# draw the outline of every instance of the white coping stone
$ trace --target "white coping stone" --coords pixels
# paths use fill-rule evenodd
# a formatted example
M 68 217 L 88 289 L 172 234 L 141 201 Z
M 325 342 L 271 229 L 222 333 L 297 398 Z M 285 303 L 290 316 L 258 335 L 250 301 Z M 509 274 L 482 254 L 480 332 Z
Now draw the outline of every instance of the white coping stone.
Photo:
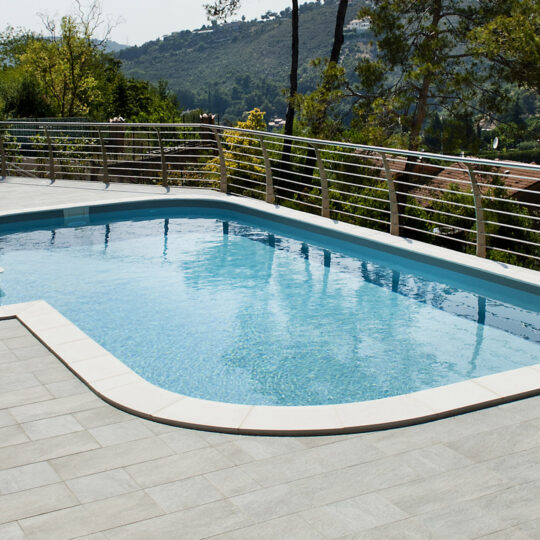
M 248 405 L 216 402 L 189 397 L 185 397 L 171 405 L 157 411 L 153 414 L 153 418 L 189 425 L 208 427 L 213 427 L 217 425 L 224 429 L 233 431 L 237 431 L 254 406 Z
M 473 406 L 480 403 L 487 403 L 501 399 L 501 396 L 476 383 L 474 379 L 469 380 L 416 392 L 412 394 L 415 399 L 424 403 L 438 413 L 443 413 L 449 411 L 463 409 Z M 499 372 L 498 376 L 502 376 Z
M 153 416 L 156 412 L 181 400 L 186 399 L 182 395 L 162 389 L 144 380 L 121 386 L 115 387 L 102 393 L 108 399 L 113 402 L 134 411 L 139 412 L 148 417 Z
M 351 428 L 355 428 L 360 424 L 370 426 L 380 426 L 404 423 L 413 419 L 429 418 L 437 412 L 428 405 L 430 404 L 415 399 L 414 394 L 403 395 L 362 402 L 357 402 L 340 405 L 338 411 L 338 415 L 342 422 L 344 427 Z
M 0 317 L 16 317 L 50 348 L 91 388 L 105 399 L 121 408 L 155 420 L 182 425 L 243 433 L 299 434 L 356 431 L 403 425 L 480 407 L 540 391 L 540 364 L 400 396 L 369 401 L 337 405 L 282 407 L 240 405 L 196 399 L 165 390 L 146 381 L 96 343 L 43 300 L 0 307 Z M 214 192 L 171 195 L 167 199 L 227 200 L 235 205 L 263 210 L 270 215 L 286 216 L 305 223 L 309 223 L 416 252 L 438 257 L 494 274 L 535 285 L 540 285 L 540 273 L 530 270 L 492 261 L 372 230 L 268 204 L 261 201 L 241 199 Z M 0 215 L 21 214 L 38 210 L 80 207 L 81 203 L 37 208 L 16 212 L 0 212 Z M 140 194 L 130 199 L 106 200 L 110 204 L 142 199 Z M 104 204 L 103 199 L 83 205 Z M 148 193 L 141 191 L 148 199 L 157 200 Z
M 504 372 L 504 377 L 501 377 L 496 374 L 480 377 L 474 380 L 476 383 L 501 396 L 512 395 L 529 391 L 530 392 L 540 388 L 540 363 L 539 365 L 520 368 Z

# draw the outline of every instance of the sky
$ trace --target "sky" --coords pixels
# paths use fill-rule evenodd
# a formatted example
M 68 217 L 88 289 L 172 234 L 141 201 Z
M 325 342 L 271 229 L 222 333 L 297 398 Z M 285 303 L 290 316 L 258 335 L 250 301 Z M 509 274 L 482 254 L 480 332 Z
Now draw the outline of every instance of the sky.
M 180 30 L 198 28 L 208 23 L 203 6 L 208 0 L 126 0 L 101 0 L 103 14 L 114 26 L 111 35 L 111 39 L 120 43 L 131 45 L 137 45 Z M 74 12 L 74 0 L 0 0 L 3 5 L 0 16 L 0 32 L 7 26 L 20 27 L 39 32 L 44 29 L 38 13 L 44 13 L 49 16 L 57 17 Z M 269 10 L 278 12 L 291 5 L 290 0 L 243 0 L 239 17 L 245 15 L 248 20 L 255 19 Z M 82 5 L 87 5 L 90 0 L 81 0 Z M 309 0 L 299 0 L 303 3 Z

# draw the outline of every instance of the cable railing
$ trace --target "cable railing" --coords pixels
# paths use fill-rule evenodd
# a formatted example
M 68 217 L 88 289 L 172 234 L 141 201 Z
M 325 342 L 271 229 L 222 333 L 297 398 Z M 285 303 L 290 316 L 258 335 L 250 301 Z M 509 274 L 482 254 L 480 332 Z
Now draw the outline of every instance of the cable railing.
M 514 264 L 540 269 L 540 165 L 436 154 L 315 139 L 206 124 L 152 124 L 20 121 L 0 121 L 1 175 L 90 181 L 143 183 L 204 188 L 258 199 L 339 220 Z

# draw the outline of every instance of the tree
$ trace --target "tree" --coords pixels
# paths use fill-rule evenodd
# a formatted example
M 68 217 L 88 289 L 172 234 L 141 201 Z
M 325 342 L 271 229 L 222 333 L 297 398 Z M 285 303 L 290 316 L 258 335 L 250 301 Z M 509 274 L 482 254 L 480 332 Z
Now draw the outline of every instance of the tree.
M 101 39 L 96 36 L 102 21 L 99 3 L 95 0 L 85 13 L 77 2 L 80 11 L 75 15 L 62 17 L 59 22 L 49 19 L 44 20 L 46 31 L 42 36 L 30 32 L 7 29 L 0 36 L 0 117 L 59 117 L 85 116 L 97 120 L 105 120 L 118 115 L 130 120 L 158 122 L 179 120 L 178 99 L 163 82 L 156 87 L 144 81 L 126 78 L 121 71 L 121 62 L 105 51 L 105 42 L 111 28 L 107 29 Z
M 95 0 L 85 13 L 77 1 L 78 15 L 63 16 L 58 24 L 54 19 L 44 19 L 47 34 L 45 38 L 31 40 L 18 59 L 25 70 L 33 75 L 51 98 L 54 107 L 62 117 L 87 114 L 93 102 L 98 101 L 101 97 L 98 80 L 99 74 L 98 66 L 102 63 L 105 43 L 111 28 L 106 29 L 105 36 L 100 40 L 96 39 L 96 31 L 103 24 L 99 3 Z
M 262 151 L 254 145 L 252 141 L 236 131 L 226 130 L 223 134 L 223 142 L 225 162 L 228 173 L 234 180 L 234 184 L 240 188 L 242 194 L 258 198 L 262 198 L 260 187 L 261 182 L 264 182 L 265 174 L 265 169 Z M 265 113 L 256 108 L 250 111 L 246 121 L 239 121 L 235 127 L 242 129 L 266 131 L 267 127 L 264 119 Z M 219 158 L 215 157 L 207 166 L 207 170 L 213 173 L 213 179 L 217 182 L 219 178 Z
M 298 88 L 298 68 L 299 46 L 299 15 L 298 0 L 292 0 L 292 19 L 291 60 L 290 81 L 285 124 L 284 131 L 285 135 L 292 135 L 293 131 L 295 112 L 294 101 Z M 225 21 L 237 12 L 241 4 L 241 0 L 215 0 L 210 4 L 205 4 L 205 9 L 209 18 L 216 21 Z M 284 146 L 284 157 L 290 153 L 290 142 Z
M 337 9 L 333 43 L 329 59 L 324 61 L 317 59 L 312 62 L 313 66 L 321 69 L 321 79 L 315 91 L 305 96 L 299 96 L 297 101 L 302 112 L 303 121 L 308 127 L 310 134 L 316 137 L 331 139 L 336 137 L 340 130 L 342 124 L 329 118 L 332 107 L 342 99 L 342 89 L 345 79 L 345 71 L 339 64 L 344 38 L 344 28 L 345 18 L 348 6 L 348 0 L 340 0 Z
M 488 58 L 471 49 L 469 38 L 473 28 L 496 14 L 493 5 L 507 0 L 495 0 L 479 3 L 466 0 L 383 0 L 374 6 L 361 9 L 360 16 L 370 17 L 372 31 L 377 41 L 378 58 L 374 59 L 362 59 L 355 70 L 361 83 L 350 92 L 356 99 L 356 113 L 366 121 L 381 121 L 389 126 L 389 132 L 402 130 L 409 135 L 408 149 L 418 150 L 424 123 L 430 110 L 436 109 L 445 111 L 451 116 L 467 110 L 486 110 L 492 113 L 499 111 L 504 100 L 504 93 L 500 81 L 491 79 Z
M 509 81 L 534 90 L 540 93 L 540 0 L 499 0 L 488 3 L 488 8 L 495 9 L 497 14 L 494 18 L 489 12 L 485 16 L 486 22 L 473 29 L 470 34 L 470 50 L 478 56 L 485 56 L 493 63 L 497 75 Z

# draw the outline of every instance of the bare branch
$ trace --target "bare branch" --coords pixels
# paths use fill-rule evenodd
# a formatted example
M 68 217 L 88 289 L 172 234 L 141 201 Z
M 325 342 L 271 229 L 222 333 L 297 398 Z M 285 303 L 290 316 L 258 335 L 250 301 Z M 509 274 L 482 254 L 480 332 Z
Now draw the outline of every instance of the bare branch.
M 228 18 L 236 14 L 241 4 L 241 0 L 214 0 L 214 2 L 209 4 L 205 4 L 204 6 L 208 19 L 211 20 L 226 22 Z

